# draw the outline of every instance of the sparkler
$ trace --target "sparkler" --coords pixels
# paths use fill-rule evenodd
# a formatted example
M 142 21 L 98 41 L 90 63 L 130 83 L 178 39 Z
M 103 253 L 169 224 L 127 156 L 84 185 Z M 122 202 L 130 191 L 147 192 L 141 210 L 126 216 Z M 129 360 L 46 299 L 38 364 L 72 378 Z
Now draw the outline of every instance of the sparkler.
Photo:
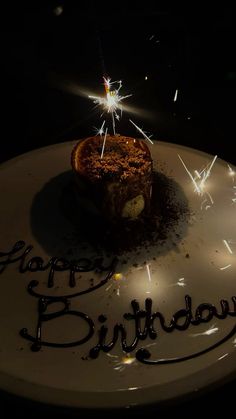
M 122 114 L 122 101 L 127 98 L 133 95 L 130 95 L 121 96 L 119 92 L 122 87 L 122 81 L 117 81 L 111 82 L 110 78 L 103 77 L 104 83 L 104 87 L 106 95 L 105 97 L 95 96 L 89 95 L 88 97 L 93 100 L 96 105 L 102 106 L 103 110 L 101 117 L 106 112 L 107 114 L 111 114 L 113 131 L 114 135 L 116 135 L 116 127 L 115 120 L 119 121 Z M 143 136 L 146 139 L 152 144 L 154 143 L 147 134 L 138 126 L 130 119 L 129 120 L 131 123 Z M 104 129 L 106 120 L 104 120 L 101 127 L 99 129 L 95 128 L 96 132 L 96 135 L 100 135 L 102 139 L 104 133 Z M 108 129 L 106 127 L 101 154 L 101 160 L 103 157 L 104 151 Z M 113 86 L 117 86 L 116 88 L 111 87 Z M 147 76 L 144 78 L 147 79 Z
M 105 97 L 93 96 L 89 96 L 89 98 L 93 100 L 95 104 L 100 105 L 103 107 L 104 111 L 102 114 L 102 116 L 104 112 L 110 113 L 112 118 L 113 133 L 116 135 L 115 119 L 119 121 L 120 118 L 122 114 L 122 107 L 121 102 L 125 99 L 131 96 L 131 95 L 122 96 L 119 94 L 120 90 L 122 87 L 122 81 L 117 81 L 111 82 L 111 80 L 112 79 L 103 77 L 104 81 L 104 86 L 106 95 Z M 111 87 L 115 85 L 118 85 L 118 87 L 113 89 Z

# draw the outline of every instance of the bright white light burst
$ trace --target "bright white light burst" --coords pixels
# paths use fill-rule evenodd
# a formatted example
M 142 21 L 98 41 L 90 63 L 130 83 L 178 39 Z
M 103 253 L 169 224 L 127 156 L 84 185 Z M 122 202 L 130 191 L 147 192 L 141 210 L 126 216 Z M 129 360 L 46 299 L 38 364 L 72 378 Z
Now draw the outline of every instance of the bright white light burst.
M 131 95 L 122 96 L 119 94 L 120 90 L 122 87 L 122 81 L 117 81 L 111 82 L 111 78 L 105 78 L 104 76 L 104 84 L 106 96 L 105 97 L 93 96 L 89 96 L 89 98 L 93 100 L 96 105 L 102 106 L 104 112 L 102 114 L 105 112 L 110 113 L 112 118 L 112 122 L 114 135 L 116 134 L 115 125 L 115 119 L 119 120 L 122 114 L 122 106 L 121 102 L 125 99 L 131 96 Z M 115 86 L 119 86 L 116 89 Z M 114 88 L 111 87 L 114 86 Z

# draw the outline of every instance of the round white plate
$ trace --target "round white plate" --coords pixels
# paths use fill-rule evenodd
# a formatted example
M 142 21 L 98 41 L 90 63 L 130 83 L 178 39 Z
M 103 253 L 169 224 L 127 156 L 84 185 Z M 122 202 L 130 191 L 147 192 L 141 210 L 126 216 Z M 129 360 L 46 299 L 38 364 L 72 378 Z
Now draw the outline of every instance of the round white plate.
M 223 161 L 201 152 L 180 146 L 159 142 L 151 147 L 154 165 L 169 178 L 173 188 L 173 201 L 178 204 L 188 206 L 189 215 L 179 219 L 169 231 L 166 239 L 153 246 L 136 249 L 124 255 L 120 255 L 115 276 L 105 278 L 108 272 L 88 272 L 75 274 L 76 283 L 74 288 L 69 286 L 69 271 L 55 272 L 53 287 L 48 287 L 49 268 L 39 272 L 19 272 L 20 264 L 33 270 L 47 263 L 53 257 L 63 257 L 69 260 L 89 257 L 91 261 L 104 256 L 104 264 L 110 264 L 113 255 L 108 256 L 98 249 L 92 254 L 80 244 L 77 228 L 66 215 L 65 209 L 76 215 L 76 208 L 70 208 L 72 202 L 65 193 L 71 180 L 70 155 L 74 143 L 66 143 L 45 148 L 23 155 L 2 165 L 0 169 L 0 253 L 0 267 L 6 267 L 0 275 L 1 286 L 0 323 L 0 387 L 9 392 L 39 401 L 75 407 L 108 408 L 144 405 L 166 401 L 204 389 L 233 377 L 236 372 L 236 351 L 235 316 L 236 312 L 235 287 L 236 265 L 236 182 L 234 178 L 234 168 Z M 143 314 L 140 324 L 143 331 L 146 323 L 149 333 L 152 325 L 157 332 L 153 339 L 148 336 L 138 340 L 129 353 L 121 349 L 121 332 L 114 347 L 106 352 L 101 350 L 96 359 L 88 358 L 90 351 L 98 342 L 98 332 L 104 325 L 108 328 L 106 344 L 112 340 L 114 326 L 121 323 L 127 332 L 127 344 L 131 345 L 135 338 L 135 320 L 125 318 L 124 313 L 133 313 L 131 301 L 136 299 Z M 24 327 L 35 340 L 39 316 L 38 311 L 39 298 L 36 294 L 52 297 L 46 303 L 42 319 L 42 345 L 39 351 L 31 351 L 32 343 L 19 333 Z M 4 265 L 8 257 L 3 255 L 11 250 L 16 242 L 25 241 L 11 259 L 16 258 L 29 246 L 34 246 L 23 259 Z M 179 330 L 175 327 L 171 334 L 162 327 L 158 312 L 164 316 L 166 325 L 170 324 L 174 313 L 182 314 L 176 324 L 181 326 L 186 322 L 185 330 Z M 159 318 L 148 320 L 147 306 L 152 301 L 151 311 Z M 38 281 L 31 294 L 27 288 L 31 281 Z M 186 317 L 186 298 L 192 305 L 192 319 L 189 306 Z M 197 309 L 201 320 L 198 324 L 193 322 Z M 60 347 L 48 346 L 43 343 L 58 343 Z M 216 315 L 223 310 L 226 314 L 223 319 Z M 51 319 L 54 312 L 61 312 L 61 316 Z M 43 258 L 32 260 L 36 256 Z

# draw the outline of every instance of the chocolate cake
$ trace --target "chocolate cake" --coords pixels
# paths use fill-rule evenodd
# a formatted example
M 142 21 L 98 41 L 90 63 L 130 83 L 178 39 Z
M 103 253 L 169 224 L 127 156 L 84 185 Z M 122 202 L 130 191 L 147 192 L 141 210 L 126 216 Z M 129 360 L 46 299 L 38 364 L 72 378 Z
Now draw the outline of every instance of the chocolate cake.
M 73 149 L 71 159 L 72 167 L 75 174 L 77 194 L 79 200 L 85 204 L 89 209 L 104 215 L 110 219 L 136 219 L 142 214 L 148 214 L 150 209 L 150 205 L 152 190 L 152 176 L 153 166 L 150 151 L 144 141 L 124 136 L 116 135 L 117 136 L 107 135 L 104 151 L 102 155 L 103 139 L 98 136 L 90 137 L 80 141 Z

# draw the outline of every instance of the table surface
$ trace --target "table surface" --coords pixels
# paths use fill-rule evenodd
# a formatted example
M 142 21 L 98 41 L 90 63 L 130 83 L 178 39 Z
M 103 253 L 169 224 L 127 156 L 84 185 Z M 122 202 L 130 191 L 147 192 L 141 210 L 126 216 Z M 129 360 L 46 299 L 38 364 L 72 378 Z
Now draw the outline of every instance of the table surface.
M 114 80 L 123 80 L 121 95 L 133 95 L 123 102 L 140 110 L 134 114 L 124 112 L 121 119 L 117 124 L 117 132 L 135 137 L 136 133 L 128 118 L 133 120 L 155 139 L 185 145 L 216 155 L 235 165 L 236 161 L 233 142 L 235 129 L 235 98 L 236 74 L 233 59 L 235 32 L 232 9 L 216 6 L 210 11 L 198 9 L 193 12 L 180 7 L 170 8 L 145 2 L 145 6 L 133 8 L 121 0 L 115 12 L 107 2 L 90 2 L 74 6 L 61 2 L 49 1 L 46 6 L 32 6 L 28 9 L 20 7 L 5 11 L 5 24 L 2 28 L 2 84 L 1 89 L 2 105 L 2 131 L 0 163 L 25 152 L 41 147 L 93 135 L 94 128 L 101 125 L 101 112 L 87 96 L 88 92 L 103 95 L 103 75 L 109 76 Z M 221 412 L 229 413 L 233 406 L 236 380 L 190 401 L 181 401 L 177 406 L 157 407 L 150 408 L 151 412 L 187 413 L 200 416 L 208 406 L 212 414 Z M 30 402 L 18 399 L 4 393 L 0 393 L 1 406 L 5 415 L 21 411 L 28 415 L 40 415 L 49 412 L 68 416 L 68 410 L 36 405 Z M 69 416 L 73 417 L 78 413 L 70 411 Z M 91 412 L 80 412 L 87 416 Z M 132 415 L 130 411 L 121 414 Z M 137 415 L 144 413 L 138 410 Z

